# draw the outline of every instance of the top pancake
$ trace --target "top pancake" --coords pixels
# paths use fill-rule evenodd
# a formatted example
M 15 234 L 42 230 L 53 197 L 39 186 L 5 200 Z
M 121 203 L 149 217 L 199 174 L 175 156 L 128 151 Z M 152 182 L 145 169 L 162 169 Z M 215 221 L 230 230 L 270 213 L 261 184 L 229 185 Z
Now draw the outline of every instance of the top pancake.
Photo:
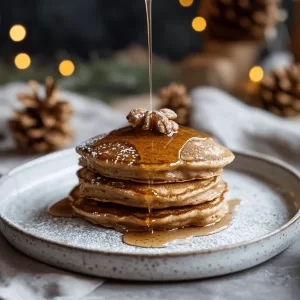
M 163 135 L 152 132 L 130 127 L 126 127 L 113 131 L 107 135 L 101 135 L 91 139 L 76 148 L 76 151 L 82 156 L 81 165 L 86 166 L 92 170 L 105 176 L 119 179 L 130 180 L 141 182 L 174 182 L 208 178 L 219 175 L 222 168 L 234 160 L 234 156 L 228 149 L 215 143 L 213 139 L 207 135 L 197 131 L 184 127 L 180 127 L 178 132 L 172 136 Z

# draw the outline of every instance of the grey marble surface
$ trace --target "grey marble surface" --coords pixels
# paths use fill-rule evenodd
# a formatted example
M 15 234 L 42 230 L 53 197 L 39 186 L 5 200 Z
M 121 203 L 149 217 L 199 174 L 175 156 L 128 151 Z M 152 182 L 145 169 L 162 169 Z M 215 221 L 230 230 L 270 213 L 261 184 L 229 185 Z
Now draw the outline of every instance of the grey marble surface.
M 215 300 L 254 300 L 300 300 L 300 237 L 299 235 L 299 240 L 287 250 L 273 259 L 257 267 L 241 272 L 221 277 L 203 280 L 181 282 L 163 283 L 126 282 L 111 280 L 106 281 L 100 288 L 90 295 L 83 299 L 88 300 L 97 299 L 102 300 L 106 299 L 113 300 L 151 300 L 156 299 L 173 300 L 177 299 L 184 300 L 196 299 Z

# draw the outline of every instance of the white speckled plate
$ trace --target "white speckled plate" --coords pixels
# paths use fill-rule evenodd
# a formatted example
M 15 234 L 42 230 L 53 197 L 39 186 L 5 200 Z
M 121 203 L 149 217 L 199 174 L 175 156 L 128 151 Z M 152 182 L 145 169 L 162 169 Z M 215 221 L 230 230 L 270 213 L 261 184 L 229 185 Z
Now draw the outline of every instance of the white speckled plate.
M 224 179 L 229 185 L 230 191 L 227 199 L 241 199 L 241 204 L 237 209 L 232 225 L 224 231 L 210 236 L 190 238 L 180 243 L 171 243 L 167 248 L 139 248 L 127 245 L 122 242 L 122 234 L 110 229 L 98 227 L 80 219 L 54 218 L 47 213 L 48 205 L 65 197 L 77 181 L 75 174 L 78 157 L 72 149 L 46 156 L 26 164 L 14 170 L 1 180 L 0 189 L 0 230 L 10 243 L 23 252 L 39 260 L 55 266 L 77 272 L 93 275 L 114 278 L 138 280 L 184 280 L 215 276 L 237 271 L 251 267 L 267 260 L 284 250 L 294 241 L 299 230 L 300 179 L 298 174 L 283 163 L 260 155 L 236 153 L 236 161 L 224 171 Z

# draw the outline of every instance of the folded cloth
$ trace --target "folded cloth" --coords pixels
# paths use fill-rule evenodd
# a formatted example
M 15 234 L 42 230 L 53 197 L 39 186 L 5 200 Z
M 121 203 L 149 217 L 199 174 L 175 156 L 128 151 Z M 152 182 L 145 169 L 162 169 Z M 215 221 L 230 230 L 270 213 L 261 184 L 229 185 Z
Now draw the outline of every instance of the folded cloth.
M 191 124 L 193 128 L 206 131 L 226 146 L 233 150 L 249 150 L 258 152 L 276 157 L 299 169 L 300 169 L 300 119 L 285 119 L 258 108 L 252 107 L 243 103 L 237 99 L 222 91 L 214 88 L 205 87 L 194 90 L 192 94 L 193 103 L 193 107 L 191 119 Z
M 50 299 L 61 300 L 77 300 L 87 295 L 103 283 L 103 280 L 86 277 L 59 270 L 33 260 L 20 253 L 7 243 L 5 239 L 0 234 L 0 300 L 17 300 L 21 299 L 38 300 Z M 72 93 L 61 91 L 61 98 L 69 101 L 72 105 L 75 111 L 72 121 L 72 126 L 75 131 L 75 136 L 73 142 L 74 146 L 85 140 L 100 133 L 106 132 L 126 123 L 126 120 L 123 115 L 118 113 L 102 102 Z M 11 138 L 7 126 L 8 119 L 12 116 L 13 108 L 17 108 L 20 105 L 16 98 L 17 91 L 25 91 L 29 88 L 24 84 L 10 84 L 0 88 L 0 133 L 4 134 L 5 138 L 0 141 L 0 173 L 4 173 L 16 166 L 35 157 L 31 155 L 25 155 L 17 151 Z

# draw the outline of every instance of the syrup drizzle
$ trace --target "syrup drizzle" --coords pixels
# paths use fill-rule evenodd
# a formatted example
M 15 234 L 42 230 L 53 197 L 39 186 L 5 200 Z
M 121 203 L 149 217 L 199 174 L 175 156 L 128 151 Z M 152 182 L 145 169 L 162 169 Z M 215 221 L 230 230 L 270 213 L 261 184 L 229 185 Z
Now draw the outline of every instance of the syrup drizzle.
M 208 135 L 183 126 L 179 128 L 178 132 L 171 137 L 164 135 L 155 134 L 151 131 L 147 131 L 134 128 L 129 126 L 127 127 L 112 131 L 109 135 L 102 137 L 98 140 L 94 141 L 92 147 L 81 147 L 81 150 L 87 154 L 87 158 L 91 154 L 100 159 L 109 158 L 108 163 L 112 162 L 114 163 L 121 162 L 125 164 L 135 163 L 138 161 L 143 167 L 151 168 L 153 165 L 162 163 L 167 164 L 171 167 L 176 167 L 176 164 L 180 163 L 182 151 L 188 143 L 194 140 L 207 140 L 207 147 L 212 146 Z M 118 162 L 112 159 L 117 156 L 119 157 Z M 154 142 L 150 142 L 152 138 Z
M 152 84 L 152 68 L 153 70 L 152 58 L 153 54 L 152 53 L 152 0 L 145 0 L 146 10 L 147 25 L 148 41 L 148 46 L 149 66 L 149 81 L 150 101 L 150 109 L 152 112 L 153 108 L 153 101 L 152 97 L 153 91 Z
M 220 232 L 224 230 L 230 226 L 233 218 L 236 207 L 240 204 L 241 201 L 237 199 L 228 201 L 228 213 L 217 223 L 213 225 L 204 227 L 192 227 L 169 231 L 132 232 L 128 232 L 124 234 L 123 238 L 123 242 L 129 245 L 140 247 L 149 248 L 161 248 L 165 247 L 170 243 L 174 241 L 180 241 L 186 239 L 190 237 L 195 237 L 211 235 Z

